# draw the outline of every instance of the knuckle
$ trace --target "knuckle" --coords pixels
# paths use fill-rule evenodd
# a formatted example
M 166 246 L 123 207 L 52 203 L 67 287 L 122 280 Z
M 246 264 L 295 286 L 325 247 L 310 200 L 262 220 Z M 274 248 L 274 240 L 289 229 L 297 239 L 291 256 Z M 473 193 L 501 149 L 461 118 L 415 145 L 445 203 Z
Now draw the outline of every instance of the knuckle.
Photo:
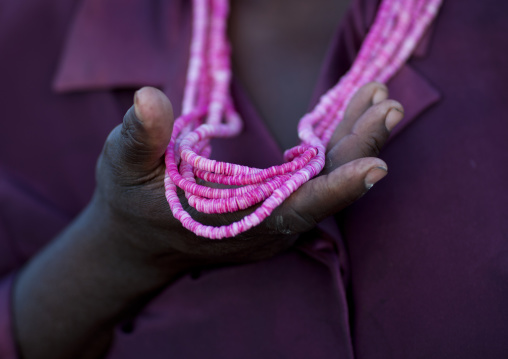
M 359 154 L 358 158 L 365 157 L 378 156 L 385 141 L 385 136 L 379 133 L 373 133 L 366 136 L 361 136 L 357 134 L 353 134 L 356 139 L 356 143 L 358 143 L 358 150 L 357 150 Z
M 403 106 L 398 101 L 391 99 L 386 99 L 377 104 L 373 106 L 373 110 L 379 115 L 383 115 L 382 116 L 386 115 L 389 110 L 393 108 L 398 108 L 403 111 Z
M 124 126 L 122 126 L 121 135 L 123 140 L 127 145 L 129 147 L 133 149 L 134 150 L 142 150 L 145 146 L 143 142 L 136 138 L 135 133 L 135 131 L 131 129 Z
M 384 91 L 388 94 L 388 90 L 387 86 L 382 83 L 374 81 L 372 82 L 370 82 L 363 86 L 363 88 L 369 91 L 370 91 L 373 95 L 375 91 L 379 90 Z
M 365 158 L 366 157 L 373 155 L 378 156 L 381 150 L 382 146 L 382 142 L 378 136 L 372 135 L 372 136 L 365 137 L 363 141 Z
M 359 94 L 361 92 L 367 95 L 372 95 L 377 90 L 383 90 L 387 91 L 387 87 L 383 84 L 378 82 L 373 81 L 368 83 L 367 83 L 360 87 L 358 91 Z
M 283 216 L 279 215 L 275 217 L 275 228 L 277 232 L 277 233 L 291 235 L 289 234 L 293 234 L 293 230 L 290 227 L 288 221 L 285 221 Z
M 304 214 L 297 210 L 292 207 L 286 220 L 289 224 L 288 225 L 291 230 L 293 234 L 298 233 L 302 233 L 311 229 L 317 225 L 317 221 L 311 216 L 307 214 Z
M 266 223 L 266 227 L 270 234 L 278 236 L 279 235 L 287 236 L 299 234 L 308 230 L 315 226 L 316 222 L 310 217 L 303 215 L 293 208 L 285 206 L 283 210 L 278 209 L 271 215 Z

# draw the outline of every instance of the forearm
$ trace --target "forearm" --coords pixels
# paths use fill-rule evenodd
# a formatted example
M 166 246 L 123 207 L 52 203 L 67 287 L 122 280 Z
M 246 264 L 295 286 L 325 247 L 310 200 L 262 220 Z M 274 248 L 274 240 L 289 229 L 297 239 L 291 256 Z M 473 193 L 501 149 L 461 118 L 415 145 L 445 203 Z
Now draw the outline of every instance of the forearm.
M 76 358 L 78 354 L 98 341 L 106 342 L 115 325 L 127 311 L 134 309 L 166 285 L 177 278 L 182 271 L 177 260 L 168 254 L 161 256 L 137 250 L 125 243 L 125 232 L 119 231 L 110 215 L 103 210 L 98 211 L 95 199 L 87 208 L 54 242 L 31 261 L 19 275 L 14 292 L 14 316 L 17 340 L 23 357 L 27 359 L 38 358 Z M 104 344 L 99 344 L 95 350 L 100 351 Z

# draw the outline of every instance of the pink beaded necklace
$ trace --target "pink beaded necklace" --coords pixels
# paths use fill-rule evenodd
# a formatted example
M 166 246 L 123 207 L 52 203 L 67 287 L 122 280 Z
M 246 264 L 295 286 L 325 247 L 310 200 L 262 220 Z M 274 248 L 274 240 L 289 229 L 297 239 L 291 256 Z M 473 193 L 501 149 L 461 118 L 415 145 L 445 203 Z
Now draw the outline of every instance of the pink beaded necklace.
M 166 197 L 174 216 L 188 229 L 197 235 L 213 239 L 232 237 L 261 223 L 278 206 L 302 185 L 320 172 L 324 168 L 326 148 L 338 123 L 342 120 L 347 104 L 355 92 L 366 83 L 376 81 L 384 83 L 396 73 L 408 59 L 424 32 L 437 13 L 442 0 L 383 0 L 373 24 L 352 67 L 331 90 L 322 96 L 316 107 L 299 121 L 298 132 L 301 144 L 284 152 L 285 164 L 264 169 L 258 169 L 209 159 L 211 152 L 209 140 L 214 137 L 229 137 L 237 135 L 242 130 L 242 122 L 236 111 L 229 91 L 231 75 L 230 49 L 226 36 L 226 23 L 229 7 L 228 0 L 193 0 L 193 33 L 191 43 L 189 63 L 181 116 L 175 122 L 172 137 L 165 154 L 166 169 L 165 180 Z M 189 205 L 204 213 L 227 213 L 245 209 L 261 203 L 253 212 L 239 221 L 220 227 L 207 226 L 195 221 L 183 207 L 177 195 L 177 186 L 184 191 Z M 241 186 L 234 188 L 213 188 L 198 184 L 197 179 L 219 184 Z

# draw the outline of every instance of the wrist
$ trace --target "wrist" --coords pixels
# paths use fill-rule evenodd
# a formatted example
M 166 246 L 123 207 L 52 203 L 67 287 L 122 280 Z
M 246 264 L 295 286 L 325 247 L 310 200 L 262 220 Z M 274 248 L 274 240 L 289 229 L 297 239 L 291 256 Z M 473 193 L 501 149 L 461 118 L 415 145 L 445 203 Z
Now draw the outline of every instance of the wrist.
M 82 214 L 78 226 L 81 230 L 90 231 L 90 240 L 94 242 L 94 246 L 106 255 L 111 257 L 111 262 L 118 262 L 140 277 L 149 276 L 154 283 L 161 283 L 158 285 L 166 285 L 190 270 L 195 266 L 190 259 L 169 245 L 174 238 L 159 238 L 164 235 L 160 233 L 150 224 L 117 210 L 104 201 L 100 194 L 95 193 L 89 204 Z

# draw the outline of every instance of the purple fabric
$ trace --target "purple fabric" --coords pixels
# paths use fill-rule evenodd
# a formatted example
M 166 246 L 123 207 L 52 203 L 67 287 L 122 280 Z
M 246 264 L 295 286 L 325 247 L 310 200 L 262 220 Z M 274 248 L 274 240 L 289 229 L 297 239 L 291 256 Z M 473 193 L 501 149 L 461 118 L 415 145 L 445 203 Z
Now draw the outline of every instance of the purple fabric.
M 3 278 L 0 282 L 0 358 L 5 359 L 14 359 L 18 357 L 14 342 L 14 338 L 12 336 L 12 323 L 10 314 L 11 310 L 11 292 L 13 277 L 13 275 Z
M 508 161 L 505 84 L 508 79 L 506 36 L 508 25 L 504 19 L 508 3 L 500 1 L 446 0 L 440 16 L 419 47 L 413 59 L 388 83 L 393 97 L 405 105 L 406 115 L 380 156 L 390 165 L 390 175 L 357 203 L 337 217 L 342 236 L 332 220 L 306 235 L 313 241 L 264 262 L 204 271 L 199 276 L 185 277 L 160 294 L 137 317 L 119 327 L 109 358 L 182 358 L 203 357 L 226 358 L 430 358 L 506 358 L 508 346 L 505 336 L 508 329 L 508 194 L 503 185 L 508 182 Z M 150 85 L 162 88 L 179 111 L 187 61 L 190 22 L 189 1 L 51 0 L 0 0 L 0 77 L 4 91 L 1 99 L 4 119 L 0 123 L 0 275 L 7 278 L 71 221 L 93 192 L 95 162 L 108 132 L 121 121 L 137 86 Z M 214 143 L 214 157 L 260 167 L 280 162 L 281 152 L 236 80 L 233 85 L 234 98 L 247 124 L 240 138 Z M 377 0 L 354 0 L 350 11 L 336 32 L 312 102 L 348 69 L 376 12 Z M 15 358 L 9 311 L 9 279 L 3 280 L 0 292 L 0 358 Z
M 425 111 L 391 141 L 381 155 L 391 168 L 388 178 L 377 185 L 374 191 L 343 213 L 340 219 L 342 232 L 348 244 L 352 277 L 351 290 L 354 346 L 357 358 L 476 358 L 480 357 L 497 358 L 507 357 L 508 295 L 508 192 L 505 184 L 508 179 L 507 112 L 506 90 L 508 50 L 506 35 L 508 28 L 503 14 L 508 10 L 508 3 L 500 1 L 449 1 L 444 2 L 442 12 L 436 23 L 427 56 L 411 60 L 410 65 L 416 73 L 426 77 L 428 83 L 439 89 L 441 101 Z M 414 105 L 401 99 L 408 109 Z

